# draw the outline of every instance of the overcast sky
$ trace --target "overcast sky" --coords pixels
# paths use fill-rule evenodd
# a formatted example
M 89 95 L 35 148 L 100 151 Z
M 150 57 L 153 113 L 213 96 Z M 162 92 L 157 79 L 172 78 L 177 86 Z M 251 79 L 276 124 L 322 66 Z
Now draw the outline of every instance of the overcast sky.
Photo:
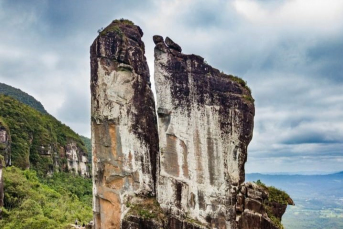
M 89 47 L 97 35 L 97 30 L 108 25 L 114 19 L 127 18 L 142 27 L 151 77 L 153 74 L 153 35 L 157 34 L 170 37 L 182 47 L 184 53 L 201 55 L 210 65 L 227 73 L 236 75 L 247 81 L 255 99 L 256 110 L 254 136 L 250 145 L 246 172 L 274 173 L 279 172 L 331 172 L 343 170 L 343 0 L 234 0 L 230 1 L 218 0 L 153 0 L 149 1 L 135 0 L 116 1 L 104 0 L 0 0 L 0 82 L 19 88 L 32 95 L 43 104 L 47 111 L 82 135 L 90 136 L 90 130 Z

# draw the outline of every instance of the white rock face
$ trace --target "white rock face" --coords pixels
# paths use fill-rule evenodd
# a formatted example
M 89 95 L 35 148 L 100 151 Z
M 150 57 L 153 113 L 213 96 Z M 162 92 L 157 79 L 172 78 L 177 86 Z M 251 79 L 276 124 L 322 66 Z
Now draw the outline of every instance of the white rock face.
M 71 142 L 66 145 L 65 150 L 65 154 L 67 161 L 67 166 L 68 170 L 80 175 L 83 176 L 89 177 L 90 173 L 90 172 L 87 166 L 88 162 L 88 159 L 85 153 L 77 146 L 76 142 Z
M 252 137 L 254 110 L 254 104 L 244 97 L 251 96 L 249 90 L 233 81 L 232 77 L 222 74 L 217 70 L 204 63 L 203 58 L 193 55 L 185 55 L 166 46 L 161 38 L 156 40 L 155 55 L 155 81 L 156 87 L 160 153 L 160 173 L 158 179 L 157 197 L 161 207 L 175 215 L 190 217 L 212 228 L 236 228 L 236 215 L 235 206 L 237 189 L 244 180 L 244 166 L 247 156 L 247 147 Z
M 153 195 L 155 191 L 156 167 L 156 155 L 158 150 L 157 124 L 153 96 L 150 86 L 149 72 L 144 53 L 144 45 L 141 39 L 142 33 L 139 27 L 117 21 L 108 26 L 104 31 L 94 42 L 91 47 L 91 62 L 92 122 L 93 182 L 93 191 L 94 195 L 93 208 L 95 219 L 95 228 L 120 228 L 121 221 L 127 210 L 126 202 L 135 195 Z
M 10 166 L 11 164 L 11 139 L 10 135 L 6 129 L 2 126 L 1 127 L 1 122 L 0 124 L 0 155 L 3 155 L 4 157 L 4 161 L 5 165 Z

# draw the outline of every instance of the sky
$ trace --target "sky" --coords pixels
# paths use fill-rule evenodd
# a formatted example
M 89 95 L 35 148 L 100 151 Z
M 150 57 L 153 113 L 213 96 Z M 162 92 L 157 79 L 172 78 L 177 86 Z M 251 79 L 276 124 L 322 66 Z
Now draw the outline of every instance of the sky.
M 80 134 L 90 137 L 90 77 L 89 48 L 101 27 L 106 27 L 113 19 L 127 18 L 141 27 L 144 33 L 143 40 L 146 46 L 146 54 L 153 83 L 153 35 L 169 36 L 182 47 L 183 53 L 200 55 L 211 65 L 228 74 L 236 75 L 246 80 L 255 99 L 256 112 L 253 139 L 248 148 L 247 173 L 329 173 L 343 170 L 343 0 L 337 0 L 185 0 L 127 0 L 123 1 L 111 0 L 0 0 L 0 22 L 2 30 L 0 34 L 0 82 L 8 84 L 29 93 L 42 103 L 48 112 Z

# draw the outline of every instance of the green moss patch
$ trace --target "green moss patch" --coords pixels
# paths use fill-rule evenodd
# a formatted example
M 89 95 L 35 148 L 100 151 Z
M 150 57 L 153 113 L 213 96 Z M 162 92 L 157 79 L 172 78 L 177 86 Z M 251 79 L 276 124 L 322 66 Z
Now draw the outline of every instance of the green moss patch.
M 132 215 L 138 216 L 144 219 L 156 219 L 162 221 L 166 218 L 159 204 L 156 199 L 157 198 L 151 197 L 149 198 L 141 198 L 140 197 L 138 201 L 129 201 L 126 205 L 126 207 L 130 208 L 129 213 L 128 211 L 127 216 Z
M 21 170 L 13 166 L 3 169 L 4 189 L 4 206 L 2 209 L 2 220 L 0 220 L 0 228 L 7 229 L 14 228 L 19 229 L 30 228 L 65 229 L 77 219 L 80 222 L 87 223 L 93 219 L 91 204 L 92 190 L 91 188 L 92 184 L 91 179 L 86 179 L 68 174 L 60 174 L 51 180 L 42 180 L 37 177 L 37 173 L 32 170 Z

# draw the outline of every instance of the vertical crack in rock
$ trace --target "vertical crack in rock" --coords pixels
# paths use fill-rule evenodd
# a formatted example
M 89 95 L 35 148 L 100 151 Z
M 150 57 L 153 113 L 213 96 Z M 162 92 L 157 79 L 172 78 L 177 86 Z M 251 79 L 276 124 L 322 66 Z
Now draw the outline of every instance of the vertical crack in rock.
M 160 172 L 157 187 L 157 197 L 161 207 L 173 215 L 182 219 L 188 217 L 195 220 L 211 228 L 237 228 L 236 217 L 236 201 L 238 190 L 245 177 L 244 166 L 247 156 L 247 147 L 252 138 L 254 115 L 254 106 L 250 91 L 243 80 L 233 76 L 224 74 L 208 65 L 201 56 L 193 55 L 186 55 L 181 53 L 182 48 L 168 37 L 164 42 L 162 36 L 154 36 L 155 48 L 154 52 L 155 58 L 155 82 L 156 86 L 160 152 Z
M 93 191 L 94 195 L 93 206 L 95 222 L 95 228 L 120 228 L 122 219 L 127 209 L 125 204 L 133 195 L 154 195 L 155 191 L 158 145 L 157 124 L 154 99 L 150 86 L 150 78 L 148 66 L 144 55 L 145 51 L 144 44 L 141 39 L 143 33 L 141 29 L 128 20 L 115 20 L 103 30 L 99 31 L 99 35 L 90 47 L 91 61 L 91 111 L 93 166 Z

